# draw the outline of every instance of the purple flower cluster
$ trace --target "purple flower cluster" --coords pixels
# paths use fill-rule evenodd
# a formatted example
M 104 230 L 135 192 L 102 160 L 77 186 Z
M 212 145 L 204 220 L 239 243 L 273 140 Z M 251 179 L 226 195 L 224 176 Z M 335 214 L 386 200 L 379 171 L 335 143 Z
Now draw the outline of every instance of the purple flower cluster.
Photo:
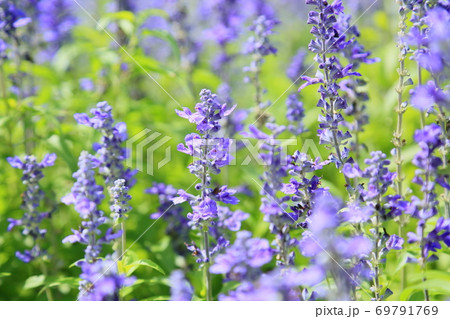
M 307 53 L 303 48 L 302 48 L 297 51 L 297 52 L 293 57 L 287 69 L 286 73 L 288 77 L 292 82 L 296 82 L 302 76 L 305 71 L 305 60 Z
M 2 0 L 0 3 L 0 30 L 4 32 L 8 36 L 15 36 L 16 29 L 23 27 L 27 25 L 32 21 L 30 17 L 28 17 L 24 11 L 17 7 L 15 3 L 10 1 Z
M 368 148 L 359 140 L 359 134 L 364 131 L 364 126 L 368 124 L 369 118 L 366 109 L 365 103 L 369 98 L 367 93 L 361 89 L 366 85 L 365 81 L 359 78 L 350 77 L 340 81 L 339 86 L 347 103 L 347 107 L 345 110 L 345 115 L 353 117 L 354 121 L 351 123 L 347 122 L 346 124 L 355 139 L 350 142 L 351 149 L 354 153 L 357 161 L 359 160 L 359 155 L 362 150 Z M 360 32 L 355 24 L 351 24 L 351 15 L 345 14 L 344 9 L 342 5 L 336 5 L 336 22 L 334 26 L 338 33 L 345 37 L 344 43 L 341 47 L 340 52 L 352 66 L 352 70 L 356 70 L 362 63 L 371 64 L 379 61 L 379 59 L 370 57 L 371 52 L 365 50 L 363 46 L 357 40 L 360 36 Z
M 178 197 L 173 198 L 174 205 L 188 200 L 192 210 L 187 216 L 193 229 L 201 229 L 203 240 L 203 250 L 199 249 L 194 242 L 186 247 L 197 257 L 197 262 L 204 263 L 205 281 L 207 300 L 212 300 L 211 278 L 209 271 L 211 256 L 230 244 L 229 241 L 225 239 L 216 227 L 212 227 L 219 214 L 218 203 L 229 204 L 237 204 L 238 200 L 234 195 L 236 191 L 226 186 L 211 188 L 211 175 L 220 173 L 221 168 L 229 164 L 230 160 L 229 148 L 230 140 L 224 137 L 215 137 L 221 128 L 220 120 L 230 114 L 236 106 L 228 110 L 226 104 L 220 104 L 217 95 L 204 88 L 200 93 L 201 103 L 197 103 L 194 114 L 188 107 L 176 111 L 178 115 L 197 125 L 197 130 L 200 134 L 193 133 L 186 136 L 185 140 L 186 144 L 178 144 L 178 150 L 193 157 L 194 161 L 188 166 L 190 173 L 196 176 L 201 181 L 194 186 L 201 194 L 196 196 L 188 193 L 183 190 L 178 190 Z M 215 247 L 210 247 L 210 233 L 215 237 L 216 243 Z
M 276 235 L 275 243 L 277 251 L 277 259 L 280 265 L 285 265 L 292 264 L 295 254 L 291 250 L 295 245 L 296 241 L 290 235 L 291 224 L 296 222 L 295 214 L 288 214 L 286 211 L 288 207 L 286 203 L 290 197 L 284 197 L 280 198 L 277 193 L 281 190 L 283 185 L 282 180 L 287 175 L 288 163 L 288 156 L 282 151 L 281 141 L 276 139 L 287 128 L 271 123 L 267 123 L 266 126 L 270 131 L 270 135 L 265 133 L 253 126 L 249 126 L 249 131 L 241 133 L 245 136 L 256 139 L 262 143 L 260 147 L 259 159 L 266 168 L 260 179 L 262 180 L 263 184 L 260 192 L 262 196 L 260 210 L 264 215 L 264 221 L 270 223 L 270 231 Z
M 261 267 L 272 260 L 274 252 L 267 239 L 253 238 L 251 233 L 247 231 L 241 231 L 236 234 L 236 238 L 233 244 L 227 248 L 223 254 L 216 256 L 214 263 L 210 269 L 211 273 L 226 275 L 227 280 L 238 281 L 254 281 L 261 273 Z
M 277 20 L 268 18 L 266 16 L 262 15 L 255 20 L 250 30 L 255 34 L 249 37 L 244 49 L 244 54 L 251 56 L 251 60 L 250 65 L 243 68 L 243 71 L 249 75 L 245 79 L 246 82 L 252 82 L 256 91 L 255 95 L 256 109 L 258 112 L 256 115 L 260 124 L 264 124 L 266 122 L 266 118 L 262 116 L 261 111 L 262 110 L 270 105 L 270 101 L 262 102 L 262 96 L 265 91 L 261 88 L 260 77 L 261 67 L 264 62 L 264 57 L 270 55 L 276 54 L 277 50 L 271 43 L 268 37 L 274 33 L 273 28 L 279 23 Z
M 134 283 L 135 279 L 134 277 L 127 277 L 124 275 L 118 273 L 117 264 L 115 260 L 110 256 L 108 256 L 104 259 L 98 259 L 91 263 L 90 262 L 82 261 L 78 262 L 77 264 L 82 270 L 79 295 L 78 300 L 83 301 L 119 301 L 119 292 L 122 287 L 130 286 Z
M 122 147 L 122 143 L 126 141 L 127 137 L 127 128 L 125 123 L 121 122 L 114 124 L 114 119 L 112 115 L 112 107 L 106 102 L 99 102 L 95 108 L 91 109 L 92 119 L 86 113 L 78 113 L 73 116 L 79 124 L 89 126 L 99 131 L 102 135 L 101 143 L 95 143 L 93 147 L 97 154 L 99 163 L 99 172 L 104 177 L 107 187 L 111 188 L 116 180 L 121 179 L 125 179 L 127 187 L 132 187 L 136 181 L 132 178 L 137 172 L 124 167 L 123 161 L 127 158 L 127 153 L 126 149 Z
M 25 156 L 23 161 L 18 157 L 8 157 L 7 160 L 10 165 L 23 171 L 22 183 L 27 187 L 23 194 L 21 207 L 25 214 L 19 219 L 8 218 L 8 232 L 17 227 L 21 227 L 23 236 L 30 236 L 33 240 L 33 246 L 31 250 L 26 250 L 23 252 L 17 251 L 15 256 L 26 263 L 31 261 L 46 254 L 45 250 L 42 250 L 39 245 L 38 240 L 45 237 L 46 229 L 42 229 L 41 223 L 45 219 L 50 217 L 51 212 L 40 212 L 39 207 L 45 196 L 44 192 L 40 189 L 39 182 L 43 177 L 42 169 L 46 167 L 53 166 L 56 158 L 56 154 L 47 154 L 42 161 L 38 163 L 35 156 Z
M 72 28 L 77 24 L 77 18 L 72 14 L 74 2 L 70 0 L 49 0 L 45 1 L 39 1 L 36 6 L 37 15 L 36 19 L 39 25 L 39 31 L 42 35 L 44 40 L 47 44 L 46 54 L 50 58 L 58 51 L 62 44 L 67 42 L 70 37 Z
M 411 208 L 408 213 L 419 220 L 416 233 L 408 232 L 408 243 L 419 242 L 421 247 L 421 263 L 423 268 L 428 260 L 436 260 L 436 256 L 429 257 L 429 251 L 435 251 L 441 248 L 440 242 L 444 242 L 448 246 L 450 246 L 450 220 L 441 217 L 437 222 L 435 228 L 426 235 L 425 228 L 427 221 L 438 213 L 437 209 L 439 202 L 436 193 L 436 188 L 437 184 L 446 189 L 450 189 L 448 182 L 448 177 L 438 171 L 442 164 L 442 159 L 433 154 L 444 143 L 441 139 L 441 128 L 436 124 L 431 124 L 415 132 L 414 137 L 415 141 L 419 144 L 420 150 L 414 157 L 413 162 L 418 168 L 415 173 L 413 182 L 419 186 L 424 197 L 420 198 L 413 196 L 411 199 Z
M 163 183 L 153 183 L 152 187 L 145 190 L 146 194 L 156 195 L 158 196 L 159 204 L 157 211 L 151 214 L 149 218 L 156 220 L 162 217 L 167 223 L 166 232 L 172 239 L 172 244 L 176 252 L 183 256 L 185 251 L 185 247 L 184 243 L 189 240 L 189 221 L 183 214 L 183 207 L 176 205 L 172 202 L 172 198 L 176 197 L 178 191 L 171 185 L 167 185 Z
M 183 271 L 179 270 L 176 270 L 171 273 L 170 277 L 171 297 L 170 301 L 191 301 L 194 292 L 192 287 L 185 277 Z
M 322 192 L 324 188 L 320 188 L 320 178 L 315 175 L 308 179 L 308 173 L 312 173 L 321 169 L 331 161 L 320 162 L 319 158 L 313 161 L 308 158 L 306 154 L 296 151 L 292 156 L 292 160 L 289 166 L 289 175 L 292 177 L 288 183 L 283 185 L 281 191 L 289 196 L 294 205 L 290 206 L 292 213 L 290 216 L 295 220 L 300 227 L 304 229 L 308 227 L 307 219 L 308 219 L 312 212 L 312 208 L 314 205 L 314 197 L 317 192 Z M 305 218 L 303 222 L 297 221 L 301 217 Z
M 299 243 L 299 247 L 302 254 L 307 257 L 312 257 L 316 266 L 324 272 L 327 271 L 332 274 L 335 281 L 336 287 L 336 291 L 330 291 L 327 298 L 331 300 L 346 300 L 350 299 L 351 292 L 354 286 L 360 284 L 360 280 L 370 278 L 372 274 L 370 270 L 370 266 L 366 260 L 372 250 L 372 244 L 371 240 L 361 235 L 357 235 L 353 237 L 345 237 L 337 233 L 336 230 L 341 223 L 340 218 L 337 213 L 342 208 L 341 203 L 325 190 L 315 193 L 315 205 L 309 221 L 308 230 L 303 233 L 303 237 Z
M 365 160 L 366 167 L 363 172 L 356 162 L 353 166 L 349 163 L 346 163 L 343 168 L 343 172 L 347 177 L 360 179 L 364 178 L 368 180 L 366 189 L 361 183 L 357 188 L 359 196 L 349 203 L 343 211 L 343 217 L 346 221 L 354 224 L 358 224 L 366 222 L 370 220 L 372 224 L 368 236 L 373 242 L 374 250 L 371 255 L 371 264 L 373 267 L 373 278 L 374 283 L 371 289 L 374 293 L 374 300 L 382 300 L 389 295 L 389 289 L 382 295 L 380 280 L 380 268 L 386 254 L 393 249 L 401 249 L 404 239 L 396 235 L 388 236 L 385 230 L 381 233 L 382 225 L 382 218 L 393 217 L 399 216 L 408 209 L 408 202 L 400 200 L 402 196 L 396 195 L 386 195 L 388 188 L 392 186 L 397 175 L 389 171 L 388 166 L 391 162 L 386 159 L 386 155 L 380 151 L 371 152 L 371 157 Z
M 131 196 L 128 193 L 129 188 L 125 184 L 125 179 L 119 179 L 114 182 L 114 186 L 111 188 L 112 200 L 113 204 L 110 207 L 111 212 L 115 215 L 113 217 L 115 221 L 120 219 L 124 219 L 128 218 L 128 214 L 132 207 L 127 203 L 131 200 Z
M 122 232 L 114 233 L 110 227 L 103 236 L 99 227 L 107 222 L 107 219 L 99 208 L 100 204 L 104 198 L 103 187 L 97 184 L 95 178 L 95 169 L 101 165 L 100 161 L 95 157 L 84 150 L 80 155 L 78 163 L 79 170 L 72 175 L 76 180 L 72 188 L 71 193 L 62 198 L 62 202 L 68 205 L 72 203 L 82 219 L 81 228 L 78 230 L 72 230 L 73 234 L 66 237 L 63 241 L 71 243 L 79 242 L 87 246 L 85 250 L 85 262 L 92 263 L 99 257 L 103 244 L 107 244 L 120 236 Z
M 220 301 L 287 301 L 310 300 L 315 300 L 315 293 L 309 294 L 306 289 L 301 292 L 299 287 L 309 281 L 317 280 L 317 278 L 311 278 L 312 273 L 309 274 L 298 272 L 290 268 L 286 269 L 275 269 L 268 273 L 262 275 L 256 280 L 252 282 L 248 281 L 242 282 L 236 290 L 229 291 L 227 295 L 222 294 L 218 296 Z
M 271 248 L 267 239 L 258 238 L 254 238 L 250 232 L 246 231 L 241 231 L 236 234 L 236 239 L 234 243 L 225 250 L 225 252 L 217 256 L 214 263 L 211 267 L 211 272 L 217 274 L 224 274 L 227 281 L 236 281 L 241 283 L 237 289 L 228 293 L 228 295 L 219 295 L 219 300 L 226 301 L 285 300 L 300 300 L 300 285 L 313 285 L 323 280 L 322 275 L 319 278 L 306 270 L 300 273 L 291 268 L 277 269 L 265 274 L 262 273 L 261 267 L 271 262 L 275 251 Z
M 288 96 L 286 101 L 287 111 L 287 118 L 290 123 L 288 126 L 288 130 L 296 136 L 301 134 L 307 131 L 304 125 L 303 120 L 305 116 L 305 112 L 303 104 L 299 99 L 297 93 L 293 93 Z
M 347 131 L 343 132 L 340 127 L 345 124 L 341 111 L 347 109 L 347 102 L 339 93 L 339 86 L 338 81 L 349 76 L 359 76 L 360 74 L 356 72 L 351 72 L 353 65 L 349 64 L 343 67 L 338 59 L 335 55 L 328 57 L 327 53 L 336 53 L 341 51 L 349 44 L 345 40 L 345 35 L 341 35 L 336 27 L 337 20 L 336 15 L 343 10 L 341 1 L 336 1 L 330 5 L 326 0 L 306 0 L 306 4 L 314 5 L 316 9 L 309 13 L 308 24 L 313 25 L 311 31 L 315 38 L 309 43 L 309 50 L 317 54 L 315 59 L 319 66 L 318 76 L 315 78 L 304 76 L 301 78 L 307 82 L 301 86 L 300 90 L 309 85 L 321 83 L 319 90 L 321 97 L 317 105 L 318 107 L 322 108 L 322 115 L 319 116 L 320 128 L 318 132 L 321 144 L 327 144 L 332 146 L 335 150 L 335 154 L 331 154 L 331 159 L 339 169 L 349 160 L 349 150 L 345 147 L 341 148 L 352 135 Z M 349 184 L 348 180 L 345 181 Z

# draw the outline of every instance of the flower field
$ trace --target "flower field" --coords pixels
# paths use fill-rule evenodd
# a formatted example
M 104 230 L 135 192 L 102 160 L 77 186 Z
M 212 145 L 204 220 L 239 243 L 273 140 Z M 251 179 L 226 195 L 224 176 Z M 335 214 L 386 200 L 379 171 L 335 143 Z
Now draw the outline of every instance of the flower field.
M 168 0 L 164 1 L 144 0 L 0 0 L 0 300 L 99 301 L 441 301 L 450 299 L 450 171 L 449 166 L 450 124 L 450 3 L 446 0 Z

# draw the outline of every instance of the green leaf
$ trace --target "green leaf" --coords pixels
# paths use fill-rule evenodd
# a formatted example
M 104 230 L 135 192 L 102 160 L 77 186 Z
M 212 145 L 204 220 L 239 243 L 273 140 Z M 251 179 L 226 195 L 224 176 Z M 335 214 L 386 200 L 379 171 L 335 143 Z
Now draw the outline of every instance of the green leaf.
M 408 301 L 410 297 L 414 292 L 421 291 L 427 289 L 431 295 L 441 294 L 446 295 L 450 295 L 450 284 L 448 281 L 440 280 L 436 280 L 428 280 L 412 286 L 407 287 L 401 294 L 399 299 L 402 301 Z
M 30 277 L 26 280 L 23 288 L 26 289 L 31 289 L 36 288 L 40 286 L 44 285 L 45 280 L 45 276 L 43 275 L 35 275 L 37 276 L 32 276 Z
M 110 23 L 115 22 L 119 22 L 119 24 L 121 28 L 120 22 L 125 21 L 134 29 L 135 16 L 132 12 L 128 11 L 120 11 L 118 12 L 113 12 L 105 14 L 99 21 L 98 24 L 98 28 L 101 29 L 105 29 Z
M 7 277 L 11 275 L 11 273 L 3 272 L 0 273 L 0 278 Z
M 124 267 L 127 276 L 130 276 L 135 270 L 141 266 L 143 266 L 151 268 L 159 272 L 164 275 L 165 275 L 165 271 L 157 264 L 151 260 L 149 259 L 142 259 L 144 260 L 139 260 L 128 265 Z

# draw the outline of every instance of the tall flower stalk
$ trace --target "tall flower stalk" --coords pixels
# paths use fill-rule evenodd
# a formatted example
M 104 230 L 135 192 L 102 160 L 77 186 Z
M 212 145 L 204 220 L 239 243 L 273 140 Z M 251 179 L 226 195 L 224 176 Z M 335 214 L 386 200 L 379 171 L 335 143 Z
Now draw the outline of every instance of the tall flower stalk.
M 327 1 L 321 0 L 306 0 L 306 4 L 315 6 L 314 10 L 310 11 L 308 20 L 308 24 L 313 25 L 310 32 L 316 37 L 309 43 L 309 50 L 317 54 L 315 59 L 319 67 L 318 77 L 312 78 L 302 75 L 302 79 L 307 81 L 299 89 L 299 91 L 309 85 L 321 83 L 319 90 L 321 97 L 317 105 L 318 107 L 322 108 L 322 114 L 319 118 L 319 127 L 318 134 L 320 138 L 320 144 L 329 145 L 334 151 L 329 158 L 334 162 L 337 168 L 341 169 L 346 162 L 350 160 L 349 151 L 345 146 L 347 140 L 352 137 L 349 131 L 341 131 L 345 123 L 342 113 L 347 107 L 347 103 L 345 99 L 340 96 L 338 81 L 344 78 L 353 75 L 359 76 L 360 74 L 356 72 L 351 72 L 353 66 L 352 64 L 342 67 L 338 59 L 335 55 L 328 56 L 329 53 L 334 53 L 338 52 L 344 48 L 347 43 L 344 43 L 345 37 L 335 28 L 336 18 L 336 13 L 342 10 L 342 4 L 339 0 L 331 5 Z M 351 187 L 350 179 L 344 175 L 345 180 L 347 187 Z
M 243 69 L 248 75 L 245 80 L 252 83 L 255 89 L 255 119 L 259 127 L 262 127 L 266 122 L 268 118 L 264 110 L 270 105 L 269 101 L 264 102 L 263 99 L 264 90 L 261 84 L 261 68 L 264 62 L 264 57 L 269 55 L 276 54 L 277 50 L 270 42 L 269 36 L 273 34 L 273 27 L 279 23 L 277 20 L 270 19 L 263 15 L 260 15 L 254 22 L 250 30 L 255 33 L 248 40 L 245 47 L 244 53 L 251 56 L 251 63 Z
M 89 126 L 97 130 L 102 134 L 101 143 L 94 143 L 93 147 L 97 156 L 99 173 L 103 176 L 109 195 L 111 206 L 114 201 L 114 183 L 118 180 L 123 180 L 126 187 L 129 188 L 133 186 L 135 182 L 134 177 L 136 171 L 125 167 L 124 162 L 128 156 L 126 148 L 123 145 L 127 138 L 127 128 L 125 123 L 121 122 L 115 123 L 112 113 L 112 108 L 106 101 L 98 103 L 90 112 L 94 117 L 90 117 L 84 113 L 78 113 L 73 116 L 79 124 Z M 125 221 L 126 217 L 123 213 L 119 218 L 114 218 L 115 224 L 119 226 L 122 231 L 122 235 L 117 245 L 117 253 L 120 259 L 125 254 L 126 240 L 126 232 Z
M 426 282 L 426 268 L 427 262 L 438 259 L 433 255 L 429 257 L 430 251 L 435 252 L 441 248 L 441 240 L 449 247 L 450 243 L 448 239 L 450 235 L 450 219 L 439 218 L 434 229 L 430 233 L 426 234 L 425 229 L 428 220 L 438 213 L 438 202 L 435 190 L 436 183 L 449 190 L 450 186 L 447 181 L 449 177 L 440 174 L 439 169 L 442 165 L 441 159 L 433 154 L 442 145 L 440 125 L 434 124 L 426 126 L 421 130 L 417 130 L 414 135 L 415 141 L 419 144 L 420 150 L 414 157 L 413 162 L 418 168 L 415 173 L 413 182 L 421 187 L 422 198 L 412 196 L 412 208 L 409 213 L 415 218 L 419 219 L 416 233 L 408 232 L 408 243 L 418 242 L 421 250 L 420 257 L 418 261 L 423 273 L 423 281 Z M 429 294 L 426 288 L 424 294 L 425 300 L 429 301 Z
M 44 176 L 42 172 L 42 168 L 53 166 L 56 159 L 56 154 L 47 154 L 42 161 L 38 163 L 35 156 L 31 155 L 25 157 L 23 161 L 18 157 L 10 157 L 6 159 L 12 167 L 23 170 L 22 184 L 26 185 L 26 189 L 22 196 L 23 200 L 21 206 L 25 214 L 19 219 L 8 218 L 8 232 L 17 227 L 21 227 L 23 236 L 30 236 L 33 242 L 33 246 L 31 250 L 26 250 L 23 252 L 17 251 L 15 256 L 24 262 L 28 263 L 36 259 L 41 259 L 41 265 L 44 275 L 47 275 L 47 268 L 41 257 L 47 256 L 47 251 L 40 247 L 39 241 L 45 238 L 47 230 L 42 228 L 42 222 L 51 217 L 51 211 L 45 212 L 40 212 L 39 208 L 45 196 L 44 192 L 41 189 L 39 182 Z M 53 300 L 51 289 L 45 288 L 47 299 Z
M 185 144 L 178 144 L 178 150 L 191 156 L 196 159 L 189 166 L 190 173 L 195 175 L 200 181 L 195 187 L 201 194 L 196 196 L 189 194 L 182 190 L 178 192 L 179 196 L 172 199 L 176 205 L 188 200 L 192 208 L 192 212 L 187 215 L 193 228 L 200 231 L 203 243 L 203 251 L 198 251 L 195 245 L 188 247 L 200 256 L 198 262 L 203 263 L 206 300 L 213 300 L 210 268 L 212 253 L 219 250 L 226 242 L 220 236 L 214 249 L 210 240 L 210 226 L 218 218 L 218 202 L 229 204 L 237 204 L 238 200 L 234 195 L 235 191 L 229 189 L 225 186 L 216 189 L 211 187 L 211 174 L 220 174 L 221 168 L 229 164 L 230 160 L 229 148 L 230 142 L 229 138 L 215 137 L 221 127 L 219 121 L 223 118 L 229 116 L 235 107 L 228 109 L 226 104 L 219 104 L 217 95 L 204 88 L 200 93 L 200 102 L 195 107 L 196 112 L 192 113 L 190 109 L 185 107 L 181 110 L 176 111 L 179 116 L 187 119 L 192 123 L 196 124 L 199 134 L 194 133 L 186 135 Z
M 405 209 L 406 203 L 392 197 L 392 195 L 386 195 L 389 187 L 393 185 L 396 174 L 389 171 L 388 168 L 390 161 L 386 159 L 386 155 L 378 150 L 369 154 L 372 156 L 364 161 L 367 166 L 364 170 L 360 169 L 357 163 L 353 165 L 346 163 L 343 169 L 344 174 L 351 178 L 355 178 L 359 180 L 364 179 L 368 180 L 366 189 L 363 184 L 358 185 L 360 195 L 358 199 L 348 204 L 344 211 L 344 219 L 347 221 L 357 225 L 370 221 L 372 227 L 367 235 L 372 241 L 374 249 L 369 259 L 371 268 L 373 283 L 371 290 L 374 294 L 373 300 L 379 301 L 383 300 L 393 293 L 387 288 L 382 295 L 382 289 L 381 278 L 383 262 L 388 251 L 393 249 L 397 250 L 402 248 L 403 239 L 397 235 L 387 236 L 383 226 L 383 221 L 390 217 L 400 215 Z
M 450 108 L 450 92 L 448 86 L 443 85 L 448 81 L 449 64 L 448 66 L 450 46 L 447 35 L 446 28 L 450 22 L 450 12 L 445 7 L 437 6 L 427 10 L 427 14 L 422 20 L 427 26 L 425 34 L 419 35 L 413 33 L 410 37 L 417 42 L 420 41 L 427 44 L 415 56 L 418 65 L 430 73 L 432 80 L 425 84 L 420 85 L 411 91 L 411 105 L 423 112 L 430 114 L 435 114 L 437 121 L 441 127 L 441 134 L 442 145 L 441 150 L 443 166 L 444 170 L 448 168 L 448 149 L 450 144 L 448 134 L 448 111 Z M 450 219 L 450 194 L 448 190 L 444 189 L 443 197 L 444 207 L 444 216 Z
M 73 234 L 64 238 L 63 243 L 73 243 L 78 242 L 86 245 L 84 259 L 76 264 L 82 269 L 81 275 L 79 299 L 86 300 L 97 300 L 97 295 L 102 293 L 102 281 L 97 282 L 99 273 L 95 270 L 101 269 L 105 261 L 99 259 L 104 245 L 108 245 L 121 236 L 121 231 L 114 233 L 111 227 L 104 233 L 100 230 L 100 226 L 108 222 L 108 219 L 103 212 L 98 208 L 104 198 L 103 187 L 97 184 L 95 178 L 95 169 L 101 165 L 100 161 L 94 156 L 83 150 L 79 158 L 78 164 L 79 170 L 72 175 L 76 180 L 72 188 L 71 193 L 62 198 L 62 202 L 68 205 L 73 204 L 82 219 L 81 226 L 78 230 L 72 229 Z M 108 294 L 112 290 L 108 290 Z M 110 261 L 115 264 L 115 261 Z
M 410 75 L 405 66 L 405 62 L 409 50 L 405 41 L 405 37 L 407 28 L 406 22 L 407 18 L 407 9 L 403 0 L 398 0 L 399 8 L 399 17 L 397 46 L 399 50 L 399 57 L 398 55 L 399 66 L 397 70 L 399 78 L 397 88 L 396 86 L 397 100 L 397 105 L 395 109 L 397 116 L 397 122 L 392 141 L 395 148 L 391 151 L 395 159 L 396 173 L 396 193 L 401 196 L 404 197 L 403 182 L 404 178 L 402 169 L 403 163 L 402 150 L 407 141 L 402 137 L 403 133 L 403 115 L 406 111 L 408 105 L 407 101 L 403 101 L 403 97 L 405 86 L 410 82 L 405 79 Z M 406 223 L 406 216 L 402 215 L 399 218 L 399 236 L 403 238 L 403 229 Z M 401 285 L 403 289 L 406 285 L 406 272 L 404 268 L 401 269 Z
M 361 164 L 361 152 L 367 147 L 360 138 L 361 133 L 364 132 L 364 126 L 368 124 L 369 118 L 365 104 L 369 99 L 369 94 L 362 89 L 367 83 L 361 78 L 350 77 L 341 81 L 340 87 L 343 92 L 343 96 L 346 100 L 348 106 L 345 110 L 345 115 L 353 117 L 353 122 L 347 121 L 347 125 L 354 139 L 350 143 L 350 144 L 356 163 Z M 370 64 L 377 62 L 379 59 L 375 58 L 371 58 L 371 52 L 366 50 L 363 45 L 357 41 L 360 36 L 360 32 L 356 25 L 351 24 L 351 15 L 345 13 L 343 6 L 337 6 L 336 11 L 336 17 L 337 21 L 334 26 L 345 39 L 344 43 L 341 47 L 340 53 L 346 58 L 348 62 L 352 64 L 352 69 L 357 70 L 363 63 Z M 355 186 L 359 182 L 355 179 Z

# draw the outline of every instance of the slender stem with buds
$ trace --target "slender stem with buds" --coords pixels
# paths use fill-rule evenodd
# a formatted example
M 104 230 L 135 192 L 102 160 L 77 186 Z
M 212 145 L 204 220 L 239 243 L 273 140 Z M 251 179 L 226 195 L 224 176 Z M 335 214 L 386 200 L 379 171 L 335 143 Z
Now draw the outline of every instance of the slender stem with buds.
M 409 74 L 405 67 L 405 61 L 407 54 L 407 49 L 404 39 L 407 26 L 406 25 L 406 8 L 401 0 L 398 1 L 400 6 L 399 13 L 400 15 L 398 36 L 399 60 L 399 67 L 397 71 L 399 76 L 398 86 L 396 87 L 397 97 L 397 105 L 395 111 L 397 114 L 397 122 L 396 129 L 393 135 L 393 142 L 395 149 L 395 160 L 397 177 L 395 181 L 396 191 L 398 195 L 403 196 L 403 189 L 402 185 L 403 181 L 402 166 L 403 162 L 402 153 L 402 149 L 405 144 L 405 141 L 402 137 L 403 130 L 402 126 L 403 122 L 403 114 L 405 113 L 407 104 L 403 101 L 403 94 L 405 87 L 405 79 Z M 399 236 L 403 238 L 403 227 L 406 223 L 405 217 L 400 215 L 399 230 Z M 403 290 L 406 285 L 406 273 L 404 267 L 401 270 L 401 286 Z
M 212 298 L 212 290 L 211 275 L 209 270 L 211 262 L 210 260 L 209 239 L 209 227 L 206 221 L 202 226 L 203 249 L 205 250 L 205 256 L 206 260 L 204 266 L 204 277 L 206 292 L 206 300 L 211 302 Z M 207 182 L 207 174 L 208 174 L 206 165 L 203 166 L 202 183 L 202 191 L 201 195 L 202 197 L 202 201 L 205 200 L 206 194 L 205 190 Z M 208 151 L 208 137 L 206 136 L 205 140 L 205 144 L 203 154 L 203 159 L 205 160 L 206 155 Z

